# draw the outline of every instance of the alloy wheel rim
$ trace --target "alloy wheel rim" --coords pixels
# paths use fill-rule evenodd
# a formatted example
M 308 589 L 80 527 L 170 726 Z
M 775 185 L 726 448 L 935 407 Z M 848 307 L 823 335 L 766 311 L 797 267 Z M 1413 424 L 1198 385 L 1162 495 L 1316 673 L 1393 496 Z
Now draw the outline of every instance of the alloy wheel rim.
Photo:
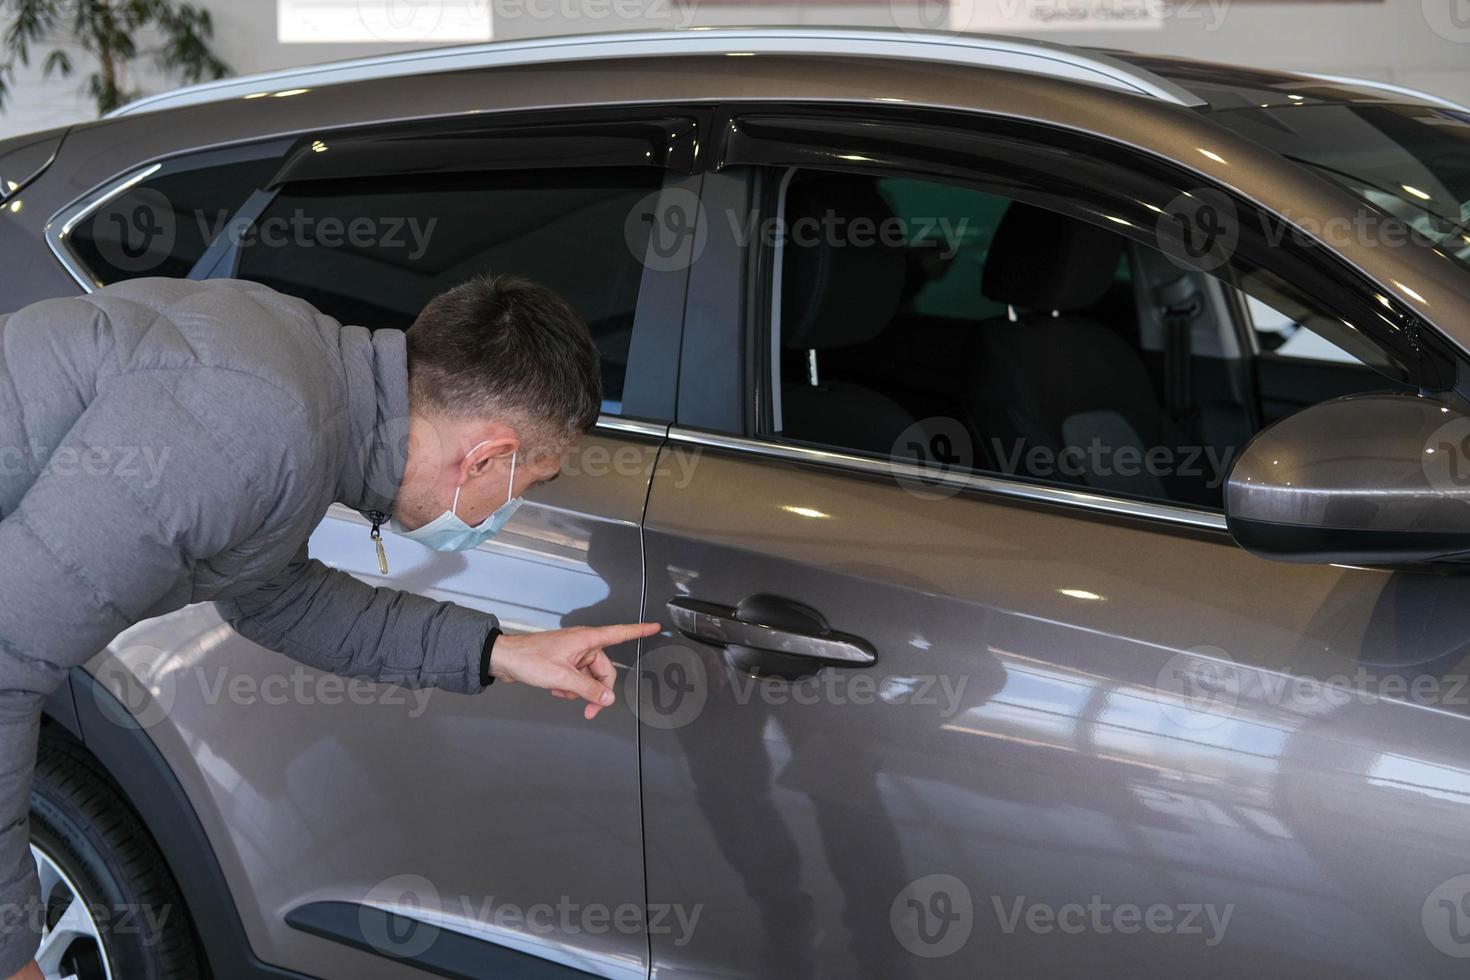
M 35 957 L 46 980 L 113 980 L 109 955 L 88 899 L 55 859 L 42 848 L 32 842 L 31 850 L 39 875 L 42 907 L 47 910 L 40 944 Z

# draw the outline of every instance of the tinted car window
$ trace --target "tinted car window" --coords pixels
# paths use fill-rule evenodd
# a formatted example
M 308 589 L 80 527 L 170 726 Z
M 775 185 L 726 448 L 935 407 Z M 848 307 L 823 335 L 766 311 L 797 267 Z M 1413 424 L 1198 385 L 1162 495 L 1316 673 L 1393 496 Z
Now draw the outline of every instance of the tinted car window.
M 1245 301 L 1259 348 L 1282 357 L 1359 366 L 1366 366 L 1362 360 L 1313 331 L 1306 329 L 1289 317 L 1254 297 L 1244 296 Z
M 639 215 L 663 179 L 655 168 L 601 168 L 589 170 L 544 170 L 358 178 L 286 185 L 242 242 L 236 274 L 303 298 L 337 319 L 375 329 L 406 329 L 428 299 L 479 273 L 517 273 L 559 291 L 585 318 L 603 355 L 604 412 L 619 412 L 630 339 L 643 271 L 642 257 L 651 223 Z
M 1413 234 L 1369 227 L 1351 234 L 1381 234 L 1385 242 L 1407 241 L 1434 248 L 1470 266 L 1470 150 L 1470 112 L 1434 106 L 1367 104 L 1346 105 L 1306 104 L 1282 108 L 1260 108 L 1214 114 L 1213 120 L 1269 147 L 1347 188 L 1376 211 L 1400 222 Z
M 241 159 L 238 152 L 205 155 L 165 163 L 159 170 L 100 207 L 72 230 L 69 244 L 76 257 L 103 285 L 144 276 L 186 277 L 214 237 L 254 190 L 269 180 L 279 164 L 279 153 L 266 149 L 263 156 Z
M 915 314 L 976 320 L 1006 314 L 1006 305 L 989 298 L 976 289 L 994 234 L 1010 202 L 1005 197 L 929 180 L 895 177 L 878 180 L 878 187 L 902 225 L 915 268 L 906 308 Z M 1131 273 L 1126 255 L 1121 258 L 1115 274 L 1116 282 L 1126 288 Z
M 1284 316 L 1302 339 L 1341 321 L 1277 275 L 1254 266 L 1238 277 L 1226 266 L 1217 279 L 1099 224 L 956 183 L 805 171 L 790 180 L 782 210 L 788 229 L 779 240 L 780 291 L 777 312 L 769 432 L 781 438 L 899 460 L 997 473 L 1030 481 L 1077 485 L 1102 493 L 1218 508 L 1229 462 L 1256 429 L 1261 415 L 1226 294 L 1237 287 Z M 1368 387 L 1388 388 L 1391 382 L 1354 361 Z M 1348 340 L 1336 332 L 1322 349 Z

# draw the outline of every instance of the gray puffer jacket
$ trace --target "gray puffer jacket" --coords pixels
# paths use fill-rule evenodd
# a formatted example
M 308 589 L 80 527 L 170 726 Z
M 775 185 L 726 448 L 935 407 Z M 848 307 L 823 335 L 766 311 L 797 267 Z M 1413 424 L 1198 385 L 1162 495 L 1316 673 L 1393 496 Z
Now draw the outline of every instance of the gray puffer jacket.
M 306 540 L 334 501 L 368 512 L 389 512 L 403 475 L 408 398 L 404 334 L 342 325 L 306 303 L 257 284 L 234 280 L 193 281 L 152 278 L 126 281 L 85 296 L 43 301 L 0 318 L 0 911 L 0 979 L 27 963 L 36 948 L 38 877 L 28 849 L 28 801 L 42 702 L 66 677 L 130 625 L 199 601 L 215 600 L 225 619 L 246 638 L 323 670 L 406 685 L 478 692 L 482 646 L 497 621 L 484 613 L 366 584 L 307 558 Z

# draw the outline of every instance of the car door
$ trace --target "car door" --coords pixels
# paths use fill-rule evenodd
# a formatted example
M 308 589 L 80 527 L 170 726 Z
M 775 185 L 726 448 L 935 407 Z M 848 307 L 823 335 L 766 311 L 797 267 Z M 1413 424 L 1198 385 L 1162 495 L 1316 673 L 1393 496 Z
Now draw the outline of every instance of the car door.
M 522 685 L 496 685 L 477 698 L 344 681 L 300 668 L 234 635 L 208 607 L 194 607 L 135 631 L 113 649 L 122 670 L 148 671 L 151 657 L 163 660 L 169 706 L 152 732 L 201 815 L 256 953 L 265 961 L 324 978 L 505 975 L 642 977 L 647 968 L 636 722 L 631 711 L 608 712 L 586 723 L 579 708 Z M 313 556 L 363 579 L 496 613 L 508 633 L 640 620 L 642 593 L 640 524 L 654 462 L 671 414 L 685 267 L 649 258 L 659 247 L 652 220 L 668 199 L 691 194 L 696 113 L 605 109 L 596 113 L 413 124 L 303 139 L 195 264 L 193 274 L 250 278 L 305 298 L 340 320 L 384 330 L 404 329 L 430 297 L 477 273 L 519 273 L 560 291 L 587 320 L 603 354 L 604 413 L 554 481 L 536 488 L 504 531 L 473 551 L 445 555 L 385 534 L 389 572 L 380 571 L 365 519 L 335 506 L 309 542 Z M 634 649 L 609 650 L 621 671 L 632 666 Z
M 667 628 L 643 647 L 638 674 L 652 965 L 656 976 L 972 977 L 979 975 L 1453 975 L 1470 949 L 1463 911 L 1470 882 L 1470 760 L 1464 684 L 1470 584 L 1466 577 L 1261 561 L 1232 543 L 1219 510 L 1091 485 L 1095 464 L 1070 482 L 996 471 L 960 401 L 976 331 L 1023 321 L 1045 330 L 1051 313 L 926 321 L 912 344 L 888 332 L 919 329 L 924 296 L 979 296 L 987 262 L 1034 268 L 993 243 L 974 263 L 924 252 L 928 232 L 902 226 L 885 246 L 874 232 L 898 214 L 862 180 L 917 179 L 1004 196 L 1167 251 L 1156 220 L 1191 183 L 1178 171 L 1103 143 L 995 121 L 753 106 L 735 114 L 703 195 L 709 242 L 692 269 L 682 372 L 678 417 L 652 481 L 646 521 L 647 613 Z M 1244 234 L 1216 275 L 1255 290 L 1270 280 L 1326 317 L 1365 324 L 1379 294 L 1320 249 L 1293 242 L 1264 252 Z M 800 210 L 831 219 L 802 245 L 789 192 L 811 171 L 835 178 L 831 198 Z M 1027 256 L 1063 255 L 1057 296 L 1113 277 L 1044 237 Z M 1141 446 L 1169 452 L 1160 485 L 1183 476 L 1186 443 Z M 1122 418 L 1136 393 L 1107 390 L 1111 364 L 1088 362 Z M 1057 317 L 1110 327 L 1103 298 Z M 1030 388 L 1038 412 L 1057 387 L 1039 373 Z M 1051 366 L 1075 369 L 1080 352 L 1056 349 Z

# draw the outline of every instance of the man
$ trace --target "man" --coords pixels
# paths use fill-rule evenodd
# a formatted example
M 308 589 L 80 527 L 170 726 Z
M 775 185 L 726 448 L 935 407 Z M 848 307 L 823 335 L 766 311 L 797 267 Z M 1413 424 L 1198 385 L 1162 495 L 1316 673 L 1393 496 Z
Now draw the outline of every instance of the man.
M 502 527 L 527 489 L 556 477 L 563 457 L 597 418 L 601 398 L 597 351 L 585 326 L 559 296 L 524 279 L 480 277 L 442 294 L 424 308 L 407 333 L 342 325 L 302 301 L 247 281 L 127 280 L 83 297 L 47 300 L 0 318 L 0 908 L 29 910 L 40 892 L 28 845 L 28 801 L 42 701 L 76 667 L 137 621 L 210 599 L 239 634 L 318 669 L 408 686 L 476 693 L 496 679 L 525 682 L 561 697 L 585 699 L 588 720 L 613 701 L 614 669 L 603 648 L 657 632 L 654 624 L 571 629 L 502 637 L 495 616 L 364 583 L 307 557 L 307 538 L 334 501 L 360 510 L 372 524 L 362 537 L 387 572 L 384 526 L 442 551 L 471 548 Z M 35 915 L 21 914 L 23 926 L 0 935 L 0 976 L 37 980 Z

